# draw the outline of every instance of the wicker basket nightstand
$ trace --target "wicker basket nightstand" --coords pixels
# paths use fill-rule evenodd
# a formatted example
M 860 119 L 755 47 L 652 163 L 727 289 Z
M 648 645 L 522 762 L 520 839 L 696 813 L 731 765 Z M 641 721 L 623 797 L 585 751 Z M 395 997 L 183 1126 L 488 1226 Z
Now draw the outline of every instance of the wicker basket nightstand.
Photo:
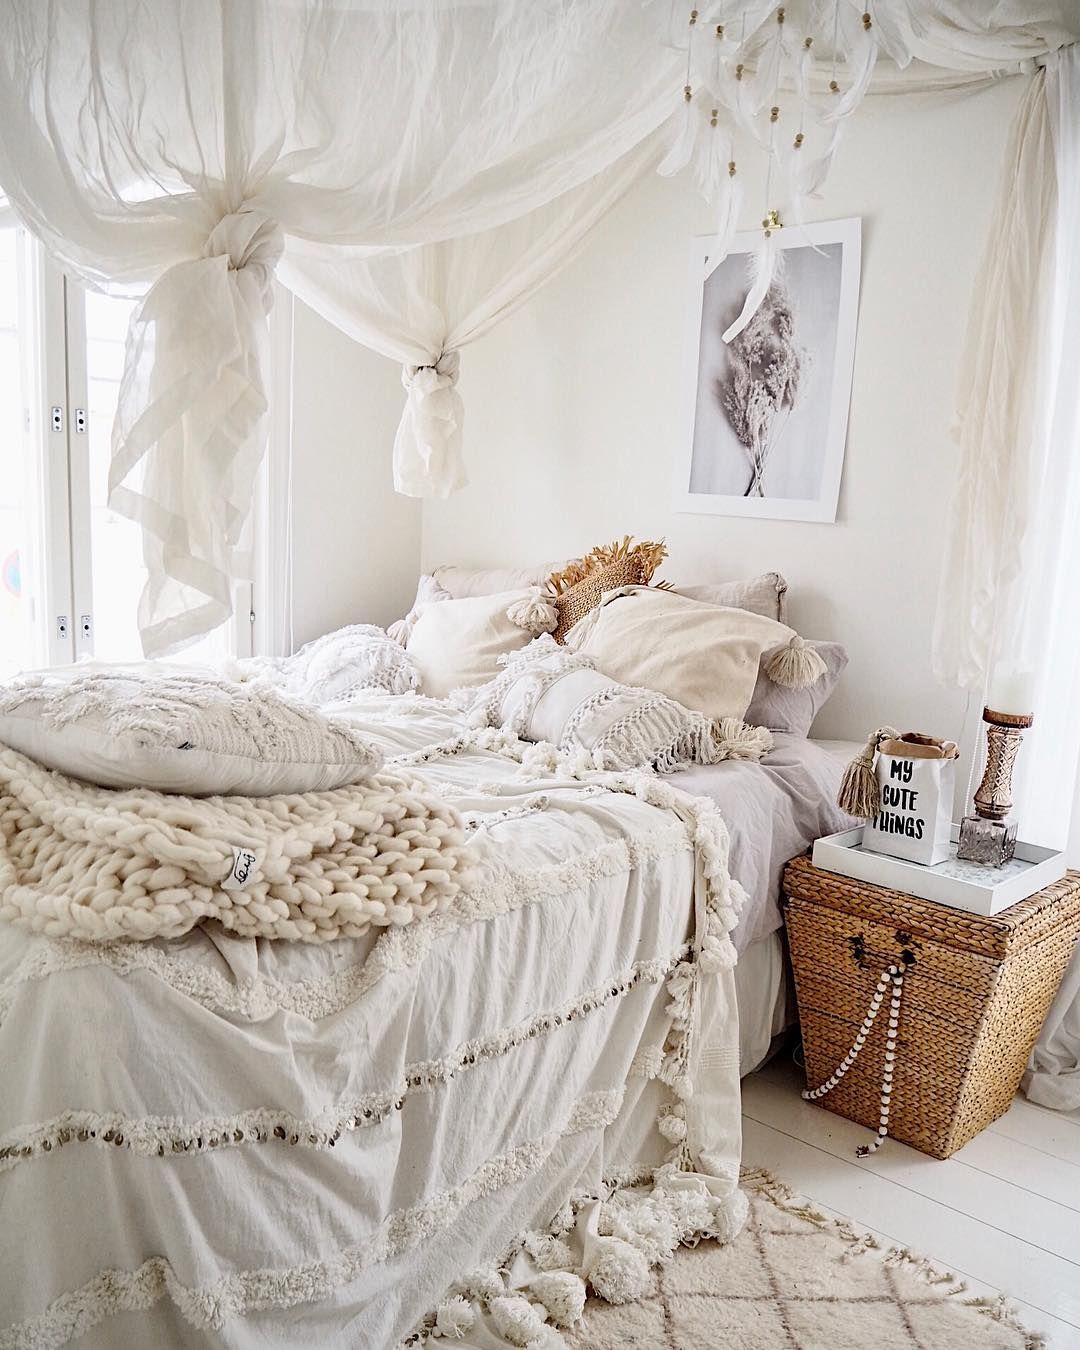
M 832 1074 L 850 1048 L 882 972 L 895 963 L 907 961 L 891 1100 L 889 1134 L 935 1157 L 947 1158 L 1008 1109 L 1080 932 L 1080 871 L 1069 872 L 1064 879 L 994 917 L 984 918 L 816 868 L 806 856 L 787 864 L 783 884 L 785 916 L 797 989 L 808 1085 L 815 1088 Z M 856 1063 L 820 1104 L 872 1129 L 878 1127 L 886 1019 L 879 1016 Z

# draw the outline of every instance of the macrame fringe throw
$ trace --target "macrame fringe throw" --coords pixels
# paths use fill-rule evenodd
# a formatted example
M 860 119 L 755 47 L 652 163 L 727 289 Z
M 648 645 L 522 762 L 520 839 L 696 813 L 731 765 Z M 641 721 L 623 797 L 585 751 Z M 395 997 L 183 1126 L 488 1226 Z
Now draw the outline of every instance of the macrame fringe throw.
M 796 634 L 789 642 L 770 655 L 765 666 L 765 674 L 776 684 L 787 688 L 798 689 L 811 686 L 827 672 L 826 663 L 816 649 Z
M 536 635 L 552 632 L 558 625 L 558 613 L 552 601 L 544 596 L 538 586 L 530 589 L 529 595 L 509 606 L 505 614 L 510 622 L 530 633 Z
M 880 792 L 874 768 L 874 761 L 881 741 L 897 737 L 899 733 L 890 727 L 882 727 L 870 735 L 863 750 L 845 769 L 837 799 L 839 807 L 853 817 L 868 820 L 876 817 L 880 809 Z

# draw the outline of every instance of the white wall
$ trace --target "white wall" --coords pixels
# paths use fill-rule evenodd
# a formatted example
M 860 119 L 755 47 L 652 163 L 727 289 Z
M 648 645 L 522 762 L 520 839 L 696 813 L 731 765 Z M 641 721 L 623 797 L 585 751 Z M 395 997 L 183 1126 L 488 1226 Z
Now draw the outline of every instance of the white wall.
M 524 308 L 463 354 L 461 387 L 467 409 L 465 438 L 471 485 L 450 501 L 424 503 L 423 554 L 425 569 L 442 562 L 523 564 L 575 553 L 625 532 L 667 539 L 672 557 L 661 574 L 676 580 L 722 579 L 778 569 L 790 579 L 791 620 L 805 635 L 843 640 L 852 656 L 841 690 L 819 719 L 816 735 L 861 737 L 883 721 L 944 735 L 959 734 L 966 699 L 935 686 L 929 672 L 929 645 L 955 449 L 948 433 L 955 371 L 971 287 L 1020 81 L 1012 79 L 965 97 L 871 97 L 850 123 L 817 217 L 863 217 L 862 293 L 851 416 L 837 524 L 823 525 L 677 514 L 672 509 L 673 456 L 681 451 L 688 238 L 710 230 L 709 213 L 689 184 L 649 177 L 615 211 L 574 264 Z M 742 224 L 760 217 L 758 190 Z
M 397 366 L 356 343 L 297 300 L 294 307 L 292 418 L 293 488 L 293 628 L 296 645 L 345 624 L 359 622 L 388 623 L 408 610 L 415 592 L 421 544 L 421 507 L 418 501 L 397 495 L 393 490 L 391 460 L 393 440 L 404 397 Z

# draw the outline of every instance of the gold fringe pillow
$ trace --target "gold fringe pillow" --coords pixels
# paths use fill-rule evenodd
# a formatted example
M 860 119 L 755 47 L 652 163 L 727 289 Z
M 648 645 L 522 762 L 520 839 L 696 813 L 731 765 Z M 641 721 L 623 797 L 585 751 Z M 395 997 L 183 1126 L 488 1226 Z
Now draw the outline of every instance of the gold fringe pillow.
M 599 604 L 604 593 L 625 586 L 647 586 L 660 564 L 668 554 L 664 541 L 645 541 L 635 544 L 628 534 L 623 540 L 594 548 L 582 558 L 574 561 L 548 578 L 546 589 L 553 598 L 559 622 L 551 635 L 562 645 L 570 628 Z

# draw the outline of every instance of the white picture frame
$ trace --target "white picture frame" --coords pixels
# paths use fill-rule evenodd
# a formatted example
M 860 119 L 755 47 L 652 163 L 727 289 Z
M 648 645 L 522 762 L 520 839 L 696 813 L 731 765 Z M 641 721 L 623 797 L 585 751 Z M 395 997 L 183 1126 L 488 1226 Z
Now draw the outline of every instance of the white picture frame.
M 855 217 L 778 230 L 773 237 L 778 251 L 783 304 L 772 308 L 777 333 L 784 324 L 786 352 L 800 373 L 784 387 L 798 390 L 794 397 L 780 400 L 765 445 L 740 414 L 740 395 L 756 366 L 748 360 L 753 335 L 748 328 L 741 347 L 723 343 L 720 334 L 740 311 L 750 283 L 750 265 L 763 240 L 761 230 L 737 233 L 728 255 L 719 266 L 710 266 L 711 237 L 694 238 L 690 251 L 683 445 L 676 458 L 675 511 L 831 523 L 835 522 L 846 443 L 857 328 L 861 256 L 861 220 Z

